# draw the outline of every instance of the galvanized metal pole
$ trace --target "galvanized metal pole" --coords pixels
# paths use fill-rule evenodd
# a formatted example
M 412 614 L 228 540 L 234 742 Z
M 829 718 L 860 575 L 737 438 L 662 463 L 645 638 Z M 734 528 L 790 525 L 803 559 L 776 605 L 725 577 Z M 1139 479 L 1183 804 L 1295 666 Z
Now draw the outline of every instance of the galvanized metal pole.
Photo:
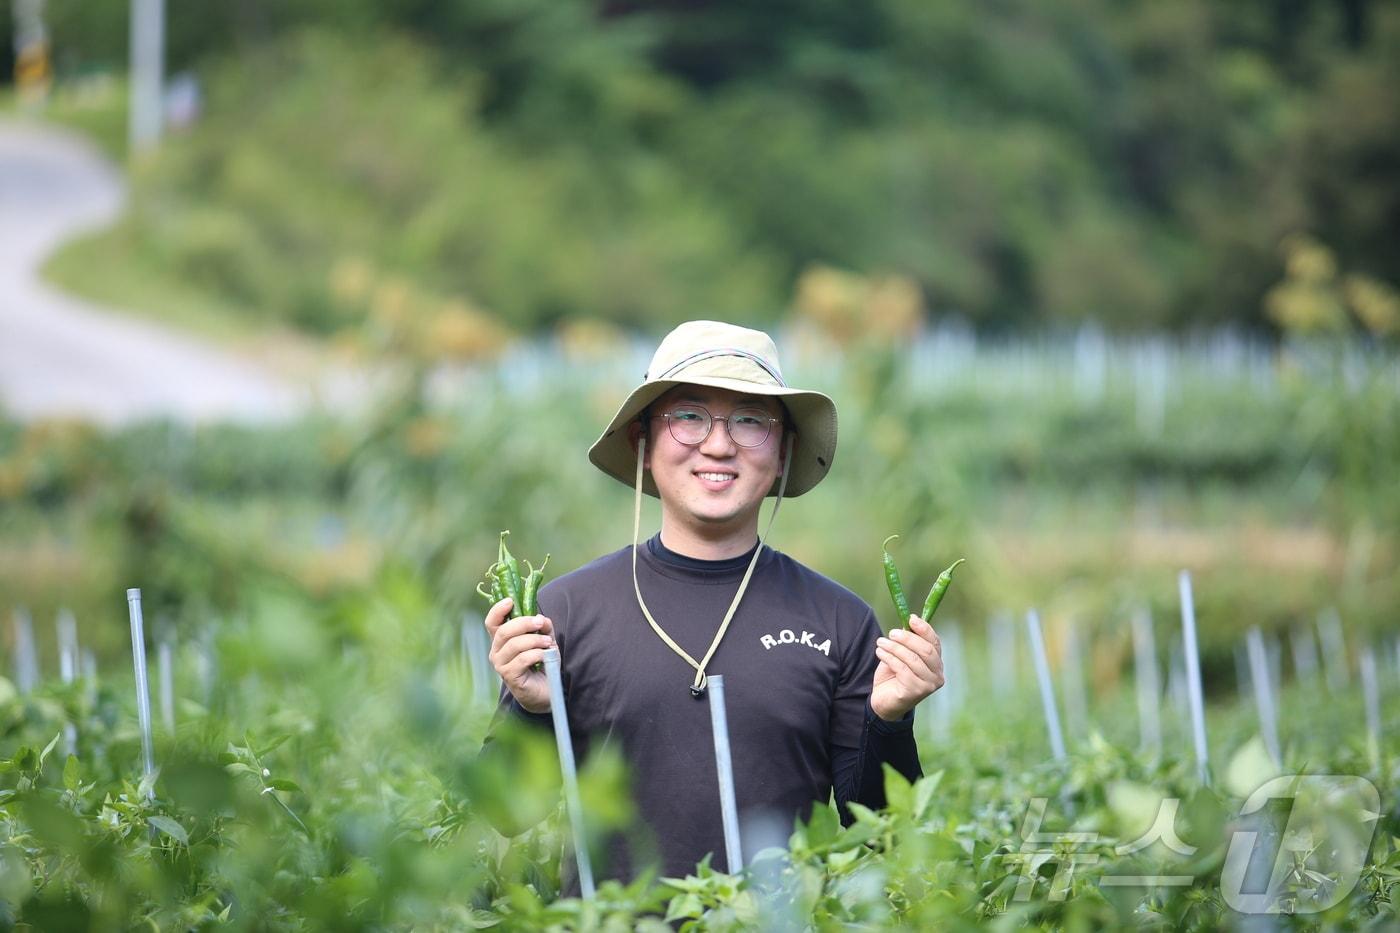
M 1182 570 L 1179 575 L 1179 592 L 1183 629 L 1184 657 L 1198 776 L 1202 784 L 1209 784 L 1208 750 L 1204 720 L 1203 692 L 1201 682 L 1197 632 L 1191 579 L 1188 571 Z
M 138 155 L 152 148 L 159 140 L 162 130 L 165 13 L 163 0 L 131 0 L 130 15 L 130 54 L 129 69 L 130 91 L 129 146 L 132 155 Z
M 1255 626 L 1249 629 L 1247 635 L 1247 648 L 1254 694 L 1259 713 L 1264 742 L 1271 757 L 1276 765 L 1282 765 L 1282 760 L 1273 691 L 1273 681 L 1268 669 L 1268 660 L 1261 631 Z
M 63 684 L 70 684 L 76 681 L 79 663 L 76 621 L 71 611 L 64 608 L 59 611 L 56 622 L 56 631 L 59 654 L 60 677 Z M 65 747 L 69 754 L 75 754 L 77 745 L 77 734 L 75 725 L 70 721 L 64 724 Z
M 12 615 L 12 626 L 14 641 L 16 685 L 20 693 L 28 693 L 38 685 L 39 675 L 32 620 L 26 609 L 16 608 Z
M 1033 609 L 1027 612 L 1027 625 L 1039 686 L 1052 752 L 1056 760 L 1062 761 L 1067 757 L 1047 659 L 1043 639 L 1040 620 L 1037 611 Z
M 1316 643 L 1311 626 L 1299 625 L 1293 631 L 1290 638 L 1290 645 L 1293 658 L 1295 676 L 1299 684 L 1310 684 L 1316 676 L 1318 668 L 1318 659 Z
M 574 842 L 581 892 L 584 899 L 592 900 L 595 895 L 594 881 L 585 833 L 581 800 L 579 792 L 576 767 L 562 683 L 560 654 L 558 648 L 548 648 L 544 654 L 544 664 L 548 682 L 551 704 L 551 713 L 562 772 L 566 806 L 569 814 Z
M 1336 695 L 1340 695 L 1347 690 L 1349 675 L 1349 663 L 1345 638 L 1340 617 L 1335 608 L 1330 608 L 1319 615 L 1318 628 L 1323 650 L 1323 664 L 1328 688 Z
M 78 641 L 76 621 L 71 611 L 65 608 L 59 611 L 56 621 L 56 632 L 59 651 L 60 680 L 67 685 L 77 679 L 79 661 L 78 652 Z
M 144 626 L 142 613 L 141 592 L 139 588 L 129 588 L 127 594 L 137 697 L 137 710 L 142 742 L 143 764 L 143 779 L 149 780 L 155 772 L 147 664 L 144 639 Z M 154 797 L 154 791 L 150 789 L 147 796 Z
M 1375 658 L 1372 648 L 1368 645 L 1362 648 L 1359 657 L 1359 664 L 1367 729 L 1367 741 L 1369 757 L 1373 768 L 1378 767 L 1379 763 L 1381 721 L 1379 709 L 1379 688 Z
M 1161 746 L 1161 736 L 1159 706 L 1161 699 L 1161 690 L 1155 650 L 1155 642 L 1150 614 L 1144 607 L 1132 615 L 1132 625 L 1135 661 L 1135 677 L 1140 726 L 1140 737 L 1143 748 L 1157 751 Z
M 722 823 L 729 873 L 734 874 L 741 872 L 744 864 L 742 855 L 726 708 L 723 675 L 712 675 L 707 679 L 719 789 Z

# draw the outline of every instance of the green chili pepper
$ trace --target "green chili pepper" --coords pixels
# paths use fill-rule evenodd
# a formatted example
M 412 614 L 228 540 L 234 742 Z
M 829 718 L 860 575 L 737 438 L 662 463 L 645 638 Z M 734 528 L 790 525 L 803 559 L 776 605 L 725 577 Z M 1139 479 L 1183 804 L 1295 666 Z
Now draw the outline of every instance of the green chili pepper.
M 550 558 L 548 554 L 538 570 L 532 566 L 527 578 L 523 595 L 524 607 L 523 615 L 533 615 L 538 614 L 537 592 L 543 581 L 543 572 Z
M 498 563 L 492 566 L 491 572 L 495 580 L 496 587 L 501 593 L 501 598 L 511 597 L 513 605 L 511 609 L 510 618 L 521 614 L 521 602 L 518 592 L 511 591 L 511 582 L 508 567 L 503 563 Z
M 888 589 L 899 618 L 899 626 L 908 624 L 910 613 L 908 602 L 894 559 L 887 550 L 887 544 L 900 536 L 896 534 L 888 537 L 882 544 L 884 574 Z
M 506 588 L 508 594 L 512 599 L 518 611 L 523 607 L 523 582 L 518 561 L 510 552 L 505 543 L 505 537 L 511 532 L 507 531 L 501 532 L 499 548 L 507 573 L 508 584 Z
M 921 617 L 927 622 L 932 618 L 943 598 L 951 582 L 953 572 L 959 564 L 963 563 L 965 559 L 960 558 L 940 574 L 929 593 L 924 605 Z
M 482 581 L 477 584 L 476 591 L 493 605 L 505 597 L 501 581 L 497 575 L 497 569 L 503 565 L 499 561 L 490 566 L 484 576 Z

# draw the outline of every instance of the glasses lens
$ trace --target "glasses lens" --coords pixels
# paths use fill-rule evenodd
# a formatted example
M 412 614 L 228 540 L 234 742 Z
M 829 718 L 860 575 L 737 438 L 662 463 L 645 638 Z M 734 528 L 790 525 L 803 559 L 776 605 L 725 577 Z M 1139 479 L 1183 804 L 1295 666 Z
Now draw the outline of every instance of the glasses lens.
M 709 414 L 703 409 L 697 407 L 681 406 L 672 410 L 667 419 L 671 434 L 677 442 L 687 445 L 698 445 L 707 437 L 711 423 Z
M 733 412 L 729 418 L 728 425 L 730 435 L 735 444 L 746 447 L 756 447 L 762 445 L 768 437 L 771 424 L 769 415 L 761 409 L 740 409 Z

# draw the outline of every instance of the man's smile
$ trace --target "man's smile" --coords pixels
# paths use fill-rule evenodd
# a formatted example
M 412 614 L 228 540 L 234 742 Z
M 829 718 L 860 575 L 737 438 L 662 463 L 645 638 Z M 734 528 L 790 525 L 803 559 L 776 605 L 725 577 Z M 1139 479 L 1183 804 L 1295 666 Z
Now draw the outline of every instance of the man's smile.
M 727 489 L 737 478 L 737 473 L 729 470 L 706 470 L 704 471 L 695 471 L 694 475 L 698 477 L 706 488 L 717 490 Z

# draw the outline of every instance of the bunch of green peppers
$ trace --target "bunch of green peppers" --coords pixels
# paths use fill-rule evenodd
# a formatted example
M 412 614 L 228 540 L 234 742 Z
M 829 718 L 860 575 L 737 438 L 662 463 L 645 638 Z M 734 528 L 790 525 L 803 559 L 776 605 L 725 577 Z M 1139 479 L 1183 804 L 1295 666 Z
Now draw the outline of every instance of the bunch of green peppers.
M 891 540 L 897 539 L 899 534 L 888 536 L 882 544 L 882 561 L 886 583 L 899 618 L 899 623 L 902 627 L 908 623 L 911 612 L 896 564 L 887 547 Z M 929 622 L 942 600 L 951 582 L 953 571 L 966 559 L 960 558 L 938 576 L 926 599 L 920 616 L 924 621 Z
M 539 568 L 535 568 L 527 559 L 524 563 L 527 570 L 523 573 L 520 563 L 510 552 L 505 543 L 509 530 L 501 532 L 498 551 L 498 559 L 488 570 L 476 589 L 492 605 L 507 597 L 513 601 L 509 618 L 537 615 L 538 609 L 536 596 L 544 576 L 543 571 L 549 560 L 548 554 Z

